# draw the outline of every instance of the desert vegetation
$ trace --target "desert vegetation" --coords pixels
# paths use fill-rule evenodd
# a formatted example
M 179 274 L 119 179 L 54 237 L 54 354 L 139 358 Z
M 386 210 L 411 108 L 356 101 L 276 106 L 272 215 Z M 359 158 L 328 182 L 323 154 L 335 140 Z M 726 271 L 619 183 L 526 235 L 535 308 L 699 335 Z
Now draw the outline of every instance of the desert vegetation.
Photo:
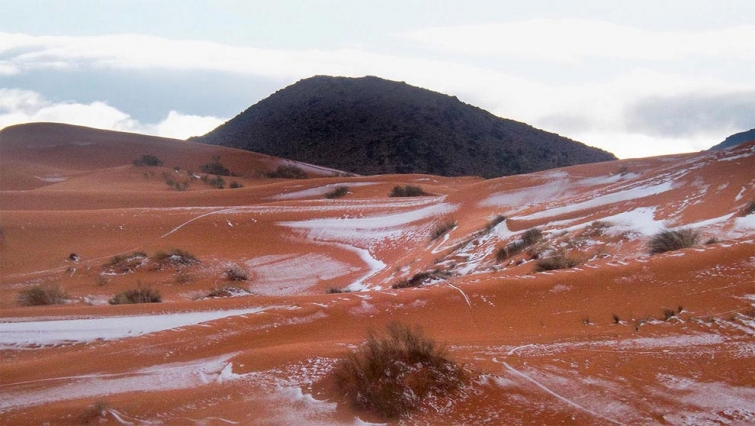
M 347 288 L 333 287 L 331 287 L 326 290 L 326 294 L 335 294 L 348 293 L 352 291 Z
M 546 257 L 537 260 L 534 270 L 536 272 L 540 272 L 572 268 L 582 263 L 577 259 L 569 256 L 563 253 L 558 253 L 553 255 Z
M 429 195 L 420 186 L 406 185 L 404 186 L 395 186 L 392 190 L 389 195 L 391 197 L 408 197 L 425 196 Z
M 457 226 L 457 222 L 453 219 L 447 219 L 443 221 L 436 224 L 432 230 L 430 237 L 431 241 L 434 241 L 440 238 L 453 229 Z
M 148 154 L 144 154 L 139 158 L 132 161 L 135 166 L 150 166 L 154 167 L 161 166 L 165 163 L 156 156 Z
M 741 215 L 742 217 L 747 216 L 753 214 L 755 214 L 755 201 L 750 201 L 741 211 Z
M 240 182 L 233 180 L 235 181 L 231 181 L 229 185 L 229 188 L 234 189 L 242 188 L 243 186 L 243 184 L 239 183 Z
M 701 239 L 701 235 L 697 230 L 686 228 L 683 228 L 674 230 L 666 229 L 654 235 L 648 243 L 650 255 L 692 247 L 698 245 Z
M 159 291 L 150 288 L 149 286 L 145 287 L 139 283 L 137 288 L 116 294 L 107 302 L 112 305 L 127 304 L 152 303 L 158 303 L 162 301 Z
M 390 323 L 382 335 L 371 331 L 366 340 L 360 347 L 338 363 L 333 371 L 333 375 L 337 389 L 355 409 L 365 411 L 386 419 L 398 418 L 419 407 L 428 396 L 432 395 L 439 398 L 446 397 L 464 384 L 465 378 L 464 370 L 448 357 L 443 347 L 424 335 L 420 329 L 397 323 Z
M 49 305 L 64 304 L 67 297 L 66 293 L 59 285 L 49 284 L 45 285 L 41 284 L 22 290 L 17 297 L 18 304 L 22 306 L 42 306 Z
M 238 265 L 234 264 L 226 269 L 224 273 L 225 273 L 227 279 L 231 281 L 237 282 L 242 281 L 247 281 L 249 278 L 249 274 L 245 269 Z
M 168 252 L 160 250 L 155 253 L 150 259 L 156 267 L 156 269 L 160 269 L 171 266 L 189 266 L 200 262 L 193 254 L 181 249 L 174 249 Z
M 137 251 L 129 254 L 117 255 L 113 257 L 110 261 L 103 266 L 104 269 L 112 273 L 121 274 L 129 273 L 142 266 L 148 259 L 146 252 L 141 251 Z
M 520 238 L 500 248 L 496 252 L 496 260 L 500 262 L 518 254 L 522 252 L 529 247 L 539 242 L 543 239 L 543 231 L 539 228 L 531 228 L 524 232 L 520 237 Z
M 201 179 L 204 183 L 218 189 L 223 189 L 225 186 L 225 181 L 222 176 L 215 176 L 211 177 L 208 175 L 204 175 Z
M 507 219 L 507 217 L 503 215 L 497 215 L 492 219 L 491 219 L 485 227 L 483 232 L 487 233 L 491 232 L 496 226 L 503 222 Z
M 332 190 L 325 193 L 325 198 L 328 199 L 334 199 L 343 197 L 348 194 L 349 190 L 349 186 L 338 186 Z
M 268 172 L 266 175 L 269 178 L 299 179 L 307 179 L 308 177 L 307 173 L 305 172 L 299 167 L 292 165 L 279 165 L 276 170 Z
M 431 271 L 425 271 L 417 273 L 410 278 L 393 284 L 390 288 L 395 289 L 400 289 L 416 287 L 420 286 L 434 279 L 440 279 L 447 278 L 452 275 L 447 271 L 436 269 Z
M 224 176 L 234 176 L 234 174 L 220 162 L 220 156 L 213 156 L 212 161 L 204 164 L 200 166 L 200 171 L 209 175 Z
M 220 286 L 211 290 L 205 297 L 208 298 L 222 298 L 238 296 L 244 295 L 248 295 L 250 292 L 243 288 L 235 286 Z

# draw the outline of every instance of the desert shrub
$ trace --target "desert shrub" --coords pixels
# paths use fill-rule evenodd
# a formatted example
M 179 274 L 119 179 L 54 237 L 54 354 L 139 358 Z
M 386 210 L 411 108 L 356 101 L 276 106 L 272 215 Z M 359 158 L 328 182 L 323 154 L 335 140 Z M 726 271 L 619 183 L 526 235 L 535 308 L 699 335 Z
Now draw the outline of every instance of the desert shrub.
M 192 254 L 184 250 L 178 249 L 174 249 L 168 252 L 159 250 L 149 259 L 155 262 L 159 266 L 158 269 L 168 266 L 189 266 L 200 262 L 193 254 Z
M 238 265 L 234 265 L 225 270 L 225 274 L 228 280 L 236 282 L 249 280 L 248 272 L 243 268 Z
M 24 306 L 39 306 L 61 304 L 65 303 L 67 296 L 64 290 L 58 285 L 35 285 L 35 286 L 22 290 L 19 294 L 17 300 L 18 304 Z
M 705 241 L 705 245 L 708 245 L 715 244 L 719 243 L 719 240 L 717 238 L 713 237 Z
M 518 240 L 512 242 L 503 247 L 500 247 L 496 252 L 496 260 L 500 262 L 524 251 L 526 248 L 535 244 L 543 239 L 543 231 L 539 228 L 531 228 L 523 233 Z
M 110 407 L 108 403 L 104 401 L 98 401 L 88 406 L 79 417 L 80 424 L 85 425 L 95 423 L 100 423 L 102 419 L 106 417 Z
M 347 288 L 331 287 L 326 290 L 326 294 L 332 294 L 349 293 L 352 291 L 351 290 Z
M 755 214 L 755 201 L 751 201 L 742 209 L 741 214 L 742 217 L 747 216 L 753 214 Z
M 187 270 L 183 269 L 178 269 L 175 274 L 174 279 L 175 277 L 175 282 L 179 284 L 187 284 L 193 281 L 193 277 Z
M 664 230 L 654 235 L 649 242 L 649 250 L 651 255 L 692 247 L 698 244 L 701 238 L 700 234 L 697 230 L 686 228 L 674 230 Z
M 153 303 L 158 303 L 162 301 L 159 291 L 151 289 L 150 287 L 143 287 L 139 284 L 137 289 L 129 290 L 115 295 L 109 300 L 109 304 L 113 305 L 124 304 Z
M 325 194 L 325 198 L 330 199 L 334 199 L 343 197 L 348 194 L 349 190 L 349 187 L 345 186 L 337 186 L 337 187 L 330 191 Z
M 485 228 L 485 232 L 489 232 L 493 230 L 497 225 L 503 222 L 507 219 L 507 217 L 503 215 L 497 215 L 487 224 Z
M 129 254 L 119 255 L 114 256 L 108 263 L 103 266 L 106 269 L 114 273 L 127 273 L 131 272 L 144 264 L 147 259 L 147 254 L 142 251 L 137 251 Z
M 243 186 L 243 184 L 242 184 L 237 181 L 233 181 L 229 184 L 229 188 L 233 189 L 242 188 Z
M 431 241 L 435 241 L 450 231 L 457 226 L 457 222 L 452 219 L 448 219 L 437 224 L 436 224 L 431 233 Z
M 307 173 L 305 172 L 299 167 L 292 165 L 279 165 L 275 171 L 268 172 L 266 175 L 269 178 L 275 178 L 298 179 L 307 179 L 308 177 Z
M 166 179 L 166 183 L 170 188 L 175 190 L 178 191 L 186 191 L 189 187 L 190 184 L 189 181 L 178 181 L 171 178 L 167 178 L 169 179 Z
M 209 185 L 218 189 L 223 189 L 225 185 L 225 180 L 220 176 L 209 177 L 208 175 L 204 175 L 201 179 L 204 183 Z
M 407 280 L 403 280 L 393 284 L 391 287 L 393 289 L 400 289 L 407 288 L 416 287 L 420 286 L 429 281 L 433 279 L 443 278 L 447 278 L 452 275 L 447 271 L 436 269 L 435 270 L 429 271 L 420 272 L 416 274 Z
M 429 396 L 444 397 L 456 390 L 464 383 L 465 375 L 462 368 L 447 357 L 444 349 L 433 340 L 424 336 L 420 329 L 411 327 L 398 323 L 392 323 L 387 326 L 385 333 L 381 335 L 371 332 L 362 346 L 337 364 L 333 372 L 336 387 L 355 409 L 367 411 L 386 419 L 399 417 L 415 409 Z
M 391 197 L 407 197 L 424 196 L 429 195 L 421 187 L 417 186 L 409 185 L 402 186 L 395 186 L 389 195 Z
M 247 290 L 239 287 L 231 286 L 222 286 L 214 289 L 209 292 L 206 297 L 209 298 L 216 298 L 231 297 L 238 296 L 247 295 L 250 293 Z
M 219 176 L 231 176 L 234 174 L 220 162 L 220 156 L 213 156 L 212 161 L 208 163 L 204 164 L 200 166 L 200 170 L 204 173 Z
M 139 158 L 132 161 L 135 166 L 161 166 L 165 163 L 156 156 L 147 154 L 148 155 L 143 155 Z
M 531 246 L 531 245 L 535 244 L 543 239 L 543 231 L 539 228 L 531 228 L 523 233 L 521 237 L 521 241 L 527 246 Z
M 535 272 L 552 271 L 552 270 L 567 269 L 577 266 L 580 262 L 576 259 L 567 256 L 563 254 L 558 254 L 543 258 L 538 259 L 535 265 Z

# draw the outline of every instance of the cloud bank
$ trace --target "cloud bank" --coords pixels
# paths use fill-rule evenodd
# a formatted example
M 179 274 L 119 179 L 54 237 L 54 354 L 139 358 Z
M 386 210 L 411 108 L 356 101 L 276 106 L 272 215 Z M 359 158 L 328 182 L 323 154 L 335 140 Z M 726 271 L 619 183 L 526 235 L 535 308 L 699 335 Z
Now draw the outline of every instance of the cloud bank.
M 367 46 L 332 49 L 282 49 L 235 46 L 199 40 L 177 40 L 134 34 L 69 37 L 0 33 L 0 87 L 4 87 L 0 108 L 0 126 L 35 120 L 60 121 L 181 138 L 206 132 L 224 121 L 217 112 L 232 92 L 236 94 L 233 105 L 246 103 L 238 112 L 275 90 L 302 78 L 320 74 L 350 76 L 375 75 L 450 94 L 506 118 L 525 122 L 613 152 L 623 158 L 686 152 L 707 148 L 733 133 L 755 127 L 753 100 L 755 59 L 755 25 L 695 31 L 661 31 L 589 20 L 529 20 L 482 25 L 424 28 L 392 35 L 397 48 L 388 50 Z M 128 90 L 111 90 L 101 98 L 79 99 L 69 91 L 62 95 L 53 87 L 29 87 L 29 76 L 60 75 L 75 76 L 108 74 L 107 87 L 119 84 L 112 77 L 121 74 L 132 80 Z M 150 96 L 175 97 L 176 106 L 164 106 L 149 115 L 136 113 L 134 108 L 151 102 Z M 172 91 L 159 90 L 168 81 L 181 81 L 183 85 Z M 187 73 L 204 73 L 209 76 L 192 85 Z M 173 99 L 160 99 L 160 105 L 168 105 Z M 253 91 L 248 101 L 239 94 Z M 234 83 L 217 90 L 226 81 Z

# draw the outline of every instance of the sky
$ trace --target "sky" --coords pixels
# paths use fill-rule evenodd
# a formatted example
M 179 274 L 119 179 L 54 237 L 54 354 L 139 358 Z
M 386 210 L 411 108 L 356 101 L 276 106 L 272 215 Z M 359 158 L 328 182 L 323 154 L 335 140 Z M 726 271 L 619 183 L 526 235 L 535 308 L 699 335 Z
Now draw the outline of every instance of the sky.
M 179 138 L 204 134 L 276 91 L 312 75 L 364 76 L 373 75 L 452 95 L 499 116 L 523 122 L 611 152 L 624 159 L 704 150 L 732 134 L 755 128 L 755 0 L 531 0 L 527 1 L 315 0 L 202 1 L 198 0 L 0 0 L 0 128 L 25 122 L 50 121 Z

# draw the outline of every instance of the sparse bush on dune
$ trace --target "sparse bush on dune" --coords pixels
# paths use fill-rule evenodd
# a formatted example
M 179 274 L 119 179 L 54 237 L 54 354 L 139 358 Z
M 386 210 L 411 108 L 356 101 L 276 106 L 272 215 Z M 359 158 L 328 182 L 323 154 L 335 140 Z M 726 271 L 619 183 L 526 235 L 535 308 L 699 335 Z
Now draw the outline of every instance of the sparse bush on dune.
M 355 409 L 369 412 L 385 419 L 393 419 L 409 413 L 420 406 L 428 396 L 445 397 L 463 385 L 466 378 L 462 368 L 447 357 L 444 349 L 433 340 L 424 336 L 420 329 L 411 327 L 398 323 L 392 323 L 387 326 L 385 334 L 370 332 L 367 339 L 360 347 L 338 363 L 332 373 L 337 390 Z
M 539 242 L 543 239 L 543 231 L 539 228 L 531 228 L 523 233 L 518 240 L 512 242 L 503 247 L 500 247 L 496 252 L 496 260 L 500 262 L 522 252 L 527 248 Z
M 139 251 L 128 254 L 114 256 L 108 263 L 103 266 L 104 268 L 116 273 L 122 274 L 131 272 L 143 265 L 147 258 L 147 254 L 142 251 Z
M 301 179 L 307 179 L 308 177 L 307 173 L 305 172 L 299 167 L 292 165 L 279 165 L 275 171 L 268 172 L 266 175 L 269 178 Z
M 352 291 L 347 288 L 341 288 L 335 287 L 331 287 L 326 290 L 326 294 L 335 294 L 348 293 Z
M 146 154 L 137 159 L 133 160 L 133 164 L 136 166 L 153 166 L 151 167 L 161 166 L 165 163 L 157 157 L 153 155 Z
M 410 197 L 425 196 L 429 194 L 424 191 L 421 187 L 417 186 L 409 185 L 402 186 L 395 186 L 389 195 L 391 197 Z
M 580 264 L 580 261 L 561 253 L 536 260 L 535 269 L 534 267 L 535 272 L 540 272 L 571 268 Z
M 457 222 L 453 219 L 447 219 L 437 224 L 436 224 L 431 233 L 431 241 L 435 241 L 446 234 L 457 226 Z
M 204 164 L 200 166 L 200 170 L 204 173 L 219 176 L 233 176 L 234 174 L 220 162 L 220 156 L 214 156 L 211 162 Z
M 67 296 L 64 290 L 58 285 L 35 285 L 35 286 L 22 290 L 19 294 L 17 300 L 18 304 L 22 306 L 42 306 L 49 305 L 64 304 Z
M 228 280 L 236 282 L 249 280 L 249 274 L 245 269 L 238 265 L 233 265 L 225 270 L 225 274 Z
M 400 289 L 416 287 L 420 286 L 431 280 L 436 279 L 447 278 L 451 276 L 451 273 L 447 271 L 439 269 L 437 269 L 430 271 L 426 271 L 417 273 L 409 279 L 400 281 L 395 283 L 390 287 L 393 289 Z
M 200 261 L 192 254 L 184 250 L 178 249 L 174 249 L 168 252 L 159 250 L 149 259 L 155 262 L 158 266 L 157 270 L 167 266 L 189 266 L 200 262 Z
M 753 214 L 755 214 L 755 201 L 751 201 L 742 209 L 741 214 L 742 217 L 747 216 Z
M 233 181 L 229 184 L 229 188 L 233 189 L 242 188 L 243 186 L 243 184 L 242 184 L 237 181 Z
M 217 176 L 211 177 L 207 175 L 203 175 L 201 179 L 204 183 L 209 185 L 218 189 L 223 189 L 225 186 L 225 181 L 221 176 Z
M 103 401 L 97 401 L 89 406 L 83 411 L 79 417 L 79 424 L 85 425 L 97 423 L 101 423 L 106 416 L 110 408 L 110 406 L 107 402 Z
M 248 295 L 249 291 L 240 287 L 230 286 L 222 286 L 214 289 L 209 292 L 206 297 L 209 298 L 221 298 Z
M 326 193 L 325 194 L 325 198 L 330 199 L 334 199 L 343 197 L 348 194 L 349 190 L 349 186 L 337 186 L 337 187 L 330 191 Z
M 685 228 L 674 230 L 664 230 L 654 235 L 649 242 L 649 251 L 651 255 L 692 247 L 698 245 L 701 239 L 701 235 L 697 230 Z
M 503 215 L 497 215 L 487 224 L 485 228 L 485 232 L 489 232 L 493 230 L 497 225 L 503 222 L 507 219 L 507 217 Z
M 150 287 L 142 287 L 139 282 L 137 289 L 129 290 L 115 295 L 109 300 L 109 304 L 113 305 L 124 304 L 153 303 L 158 303 L 162 301 L 159 291 L 151 289 Z

